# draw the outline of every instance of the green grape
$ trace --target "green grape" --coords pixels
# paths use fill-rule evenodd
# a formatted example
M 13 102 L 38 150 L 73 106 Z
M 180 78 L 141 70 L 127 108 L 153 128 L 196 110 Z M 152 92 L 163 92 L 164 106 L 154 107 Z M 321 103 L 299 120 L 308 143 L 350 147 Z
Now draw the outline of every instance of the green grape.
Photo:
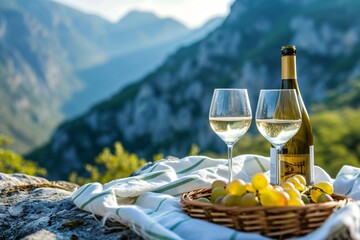
M 324 192 L 330 195 L 333 193 L 333 187 L 331 183 L 324 181 L 320 182 L 319 182 L 314 185 L 315 187 L 319 188 Z
M 229 194 L 241 196 L 242 195 L 246 192 L 246 183 L 242 180 L 238 179 L 234 179 L 233 181 L 229 183 L 226 187 L 226 193 Z
M 290 197 L 288 193 L 284 191 L 280 191 L 278 192 L 283 198 L 283 202 L 285 203 L 285 207 L 286 206 L 290 198 Z
M 289 182 L 285 182 L 281 185 L 284 190 L 289 189 L 296 189 L 293 183 Z
M 212 183 L 211 188 L 211 189 L 215 189 L 217 187 L 224 187 L 225 189 L 226 185 L 226 181 L 225 183 L 223 180 L 216 180 Z
M 202 197 L 201 197 L 197 199 L 197 201 L 207 203 L 211 203 L 211 202 L 208 198 Z
M 226 206 L 241 206 L 241 196 L 237 195 L 229 194 L 225 196 L 224 196 L 222 200 L 222 204 Z
M 299 198 L 290 198 L 289 203 L 288 201 L 288 206 L 303 206 L 306 204 Z
M 253 187 L 251 183 L 246 183 L 246 190 L 247 192 L 256 193 L 256 189 Z
M 211 198 L 210 198 L 212 203 L 215 203 L 216 199 L 220 197 L 225 195 L 225 189 L 222 187 L 217 187 L 213 189 L 211 194 Z
M 309 198 L 304 194 L 301 195 L 301 199 L 305 204 L 309 204 L 310 202 Z
M 333 200 L 333 199 L 329 194 L 323 193 L 324 194 L 320 194 L 317 199 L 316 203 L 321 203 L 332 202 Z
M 227 195 L 223 195 L 225 196 L 221 196 L 216 199 L 214 203 L 217 204 L 223 205 L 221 204 L 223 204 L 222 200 L 223 202 L 223 198 Z
M 262 191 L 262 192 L 260 196 L 260 202 L 262 206 L 273 206 L 274 204 L 274 198 L 273 194 L 274 195 L 272 191 L 270 190 L 266 190 Z
M 259 190 L 258 191 L 259 196 L 260 195 L 264 192 L 271 190 L 274 190 L 274 187 L 273 186 L 269 184 L 269 185 L 266 186 L 266 187 Z
M 263 206 L 287 206 L 289 201 L 289 196 L 286 192 L 282 191 L 278 191 L 274 189 L 264 190 L 263 192 L 260 196 L 260 201 Z
M 310 196 L 313 202 L 315 203 L 317 202 L 317 198 L 322 194 L 321 190 L 317 189 L 311 189 L 310 192 Z
M 295 198 L 300 198 L 300 192 L 296 189 L 286 188 L 288 189 L 283 190 L 289 194 L 290 199 Z
M 305 185 L 301 183 L 298 179 L 299 178 L 292 177 L 290 179 L 289 177 L 286 181 L 293 183 L 296 189 L 300 191 L 304 191 L 306 189 Z
M 295 188 L 296 186 L 296 185 L 300 184 L 300 182 L 297 178 L 291 177 L 289 178 L 288 179 L 287 177 L 286 182 L 290 182 L 294 184 Z
M 306 180 L 304 176 L 299 174 L 297 174 L 293 176 L 295 178 L 299 180 L 299 182 L 305 186 L 307 185 Z
M 260 196 L 260 201 L 263 206 L 275 206 L 276 196 L 276 194 L 274 190 L 266 190 L 268 191 L 263 191 L 263 192 Z
M 254 193 L 250 192 L 246 193 L 241 196 L 240 202 L 240 206 L 256 206 L 260 205 L 260 203 L 258 199 Z
M 300 191 L 301 192 L 305 190 L 306 190 L 306 186 L 304 184 L 300 183 L 297 187 L 296 185 L 296 189 Z
M 255 188 L 257 190 L 263 189 L 269 185 L 269 180 L 265 174 L 263 173 L 257 173 L 252 177 L 252 181 L 251 181 L 253 188 Z

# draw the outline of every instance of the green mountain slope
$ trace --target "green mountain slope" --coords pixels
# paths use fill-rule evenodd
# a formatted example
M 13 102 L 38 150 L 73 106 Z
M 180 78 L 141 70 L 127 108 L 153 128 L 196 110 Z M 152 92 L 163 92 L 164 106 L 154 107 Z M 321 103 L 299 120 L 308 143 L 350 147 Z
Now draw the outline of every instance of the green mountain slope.
M 94 157 L 106 146 L 110 147 L 114 141 L 121 141 L 126 149 L 148 159 L 157 153 L 181 157 L 186 155 L 192 143 L 196 143 L 203 151 L 210 150 L 217 152 L 224 152 L 224 144 L 210 129 L 208 123 L 208 110 L 214 88 L 228 87 L 247 88 L 254 109 L 260 88 L 276 88 L 280 86 L 280 46 L 286 44 L 296 44 L 298 51 L 298 75 L 304 101 L 308 105 L 325 101 L 331 91 L 335 91 L 345 80 L 356 79 L 360 74 L 360 44 L 359 40 L 360 29 L 359 2 L 355 0 L 337 0 L 325 2 L 320 0 L 305 1 L 261 0 L 255 1 L 239 0 L 233 4 L 230 14 L 221 26 L 203 40 L 188 47 L 182 48 L 166 60 L 164 64 L 137 83 L 127 87 L 110 99 L 99 104 L 78 118 L 64 123 L 56 130 L 50 142 L 29 156 L 47 167 L 51 178 L 66 178 L 71 171 L 82 173 L 84 163 L 93 161 Z
M 58 40 L 53 35 L 49 34 L 46 28 L 37 20 L 14 9 L 0 9 L 0 15 L 2 31 L 0 41 L 1 97 L 1 102 L 0 131 L 5 134 L 9 135 L 17 140 L 14 147 L 23 152 L 43 142 L 62 117 L 58 109 L 61 102 L 80 86 L 80 82 L 71 71 L 71 65 L 67 63 L 62 49 L 59 44 Z
M 126 53 L 131 55 L 129 51 L 135 44 L 139 49 L 152 47 L 149 43 L 152 36 L 160 48 L 160 43 L 166 43 L 170 38 L 174 40 L 191 31 L 180 24 L 170 19 L 160 19 L 154 15 L 138 12 L 136 16 L 143 16 L 151 16 L 152 21 L 139 23 L 126 31 L 127 24 L 131 24 L 132 20 L 128 19 L 125 24 L 121 22 L 114 24 L 92 15 L 88 15 L 48 0 L 1 0 L 0 5 L 0 86 L 2 106 L 0 110 L 0 133 L 11 136 L 15 141 L 13 149 L 23 153 L 45 142 L 57 124 L 70 115 L 72 103 L 81 103 L 82 111 L 99 99 L 95 93 L 85 100 L 73 97 L 75 93 L 93 84 L 88 78 L 79 78 L 78 72 L 110 60 L 110 59 Z M 110 95 L 110 91 L 117 87 L 111 83 L 103 82 L 102 98 Z M 121 43 L 123 36 L 132 37 L 129 44 Z M 143 73 L 150 69 L 142 66 L 138 64 L 138 71 Z M 151 36 L 149 29 L 157 33 Z M 67 103 L 67 108 L 63 106 Z M 121 77 L 118 81 L 122 81 Z
M 64 104 L 63 108 L 68 116 L 74 116 L 84 112 L 90 106 L 111 96 L 130 83 L 138 80 L 163 63 L 167 56 L 168 56 L 181 46 L 186 46 L 203 38 L 210 32 L 221 24 L 224 18 L 217 18 L 211 19 L 208 23 L 201 27 L 190 31 L 172 20 L 166 19 L 160 19 L 149 13 L 131 12 L 116 24 L 120 29 L 121 41 L 114 41 L 120 46 L 126 47 L 124 51 L 104 63 L 77 72 L 77 76 L 84 81 L 84 88 L 74 94 L 71 99 Z M 154 27 L 147 29 L 149 24 L 157 27 L 158 31 L 153 31 Z M 147 34 L 146 38 L 140 38 L 137 36 L 143 36 Z M 134 24 L 129 23 L 134 22 Z
M 79 12 L 52 2 L 43 0 L 30 1 L 22 0 L 5 0 L 0 2 L 0 24 L 1 28 L 0 47 L 0 66 L 1 70 L 0 79 L 2 103 L 0 121 L 0 129 L 1 133 L 11 136 L 15 141 L 13 148 L 21 152 L 25 152 L 43 143 L 49 136 L 51 132 L 63 118 L 61 106 L 71 95 L 82 87 L 82 83 L 73 71 L 103 61 L 106 55 L 94 40 L 89 40 L 89 28 L 103 29 L 107 25 L 112 25 L 95 16 L 88 16 Z

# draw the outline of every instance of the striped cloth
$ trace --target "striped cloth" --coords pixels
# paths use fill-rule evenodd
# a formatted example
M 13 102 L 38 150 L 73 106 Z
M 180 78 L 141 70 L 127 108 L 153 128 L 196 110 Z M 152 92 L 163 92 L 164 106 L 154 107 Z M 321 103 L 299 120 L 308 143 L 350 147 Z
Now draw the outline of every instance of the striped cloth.
M 221 159 L 213 159 L 201 156 L 192 156 L 181 159 L 173 160 L 163 160 L 144 170 L 137 176 L 114 180 L 103 185 L 99 183 L 90 183 L 82 186 L 73 193 L 72 199 L 76 206 L 84 210 L 103 217 L 102 225 L 108 220 L 117 221 L 128 226 L 145 239 L 227 239 L 231 240 L 240 239 L 268 239 L 263 236 L 251 233 L 239 232 L 232 229 L 190 217 L 183 212 L 179 204 L 179 195 L 188 191 L 209 186 L 216 179 L 226 180 L 227 172 L 227 160 Z M 331 216 L 322 227 L 301 239 L 324 239 L 348 228 L 353 239 L 360 239 L 360 202 L 356 202 L 346 206 Z M 263 172 L 269 175 L 270 158 L 254 155 L 241 155 L 234 158 L 234 177 L 249 181 L 256 172 Z M 335 192 L 347 195 L 355 199 L 360 200 L 360 169 L 348 166 L 344 166 L 339 173 L 334 182 Z M 315 167 L 315 182 L 324 180 L 333 181 L 326 172 L 319 167 Z

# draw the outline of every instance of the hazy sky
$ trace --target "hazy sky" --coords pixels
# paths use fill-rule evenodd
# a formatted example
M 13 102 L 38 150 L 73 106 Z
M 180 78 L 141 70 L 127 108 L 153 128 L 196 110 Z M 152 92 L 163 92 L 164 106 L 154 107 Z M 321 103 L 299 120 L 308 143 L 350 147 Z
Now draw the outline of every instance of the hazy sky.
M 114 22 L 125 15 L 129 11 L 137 9 L 138 10 L 144 10 L 153 12 L 162 17 L 171 17 L 180 21 L 189 27 L 193 28 L 201 26 L 203 24 L 211 18 L 217 16 L 223 16 L 227 15 L 234 0 L 53 0 L 73 7 L 88 13 L 99 15 L 109 20 Z

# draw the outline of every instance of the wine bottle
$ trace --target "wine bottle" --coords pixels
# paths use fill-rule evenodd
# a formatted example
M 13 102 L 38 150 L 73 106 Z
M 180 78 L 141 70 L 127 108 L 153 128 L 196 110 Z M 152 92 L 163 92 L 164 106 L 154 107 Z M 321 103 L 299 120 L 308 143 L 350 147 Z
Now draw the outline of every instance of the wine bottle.
M 312 127 L 310 123 L 310 119 L 302 99 L 297 80 L 296 63 L 296 46 L 283 46 L 281 49 L 281 89 L 295 89 L 298 95 L 298 98 L 302 114 L 302 122 L 301 127 L 295 136 L 287 142 L 282 149 L 282 150 L 278 157 L 278 161 L 280 161 L 280 173 L 277 173 L 275 165 L 276 157 L 276 153 L 275 149 L 271 149 L 270 153 L 271 157 L 271 182 L 275 182 L 276 174 L 279 174 L 280 184 L 288 178 L 299 173 L 304 176 L 308 184 L 313 184 L 314 178 L 313 174 L 314 158 L 313 136 Z

